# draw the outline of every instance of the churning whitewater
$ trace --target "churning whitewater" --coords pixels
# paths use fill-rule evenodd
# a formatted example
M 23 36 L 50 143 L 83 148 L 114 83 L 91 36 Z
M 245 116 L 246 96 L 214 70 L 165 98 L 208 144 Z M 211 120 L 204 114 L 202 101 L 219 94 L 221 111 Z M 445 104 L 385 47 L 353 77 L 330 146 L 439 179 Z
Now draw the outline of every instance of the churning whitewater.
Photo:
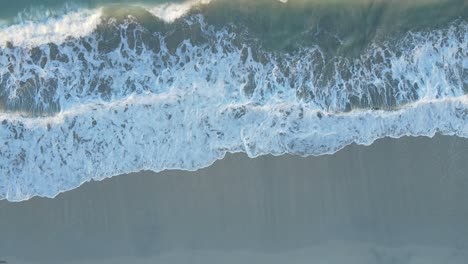
M 348 40 L 333 32 L 318 27 L 299 33 L 298 47 L 281 49 L 270 48 L 241 21 L 226 23 L 215 23 L 206 16 L 213 1 L 192 1 L 183 3 L 172 3 L 126 7 L 127 15 L 117 6 L 90 8 L 72 8 L 61 14 L 39 19 L 5 21 L 0 29 L 0 198 L 18 202 L 36 196 L 54 197 L 61 192 L 75 188 L 85 182 L 142 170 L 162 171 L 168 169 L 196 170 L 208 166 L 228 153 L 245 152 L 251 157 L 268 154 L 320 155 L 333 153 L 352 143 L 367 145 L 382 137 L 432 136 L 436 133 L 468 137 L 468 24 L 462 16 L 435 28 L 420 28 L 370 42 L 356 56 L 329 50 L 318 41 L 327 37 L 335 41 L 339 51 L 344 49 Z M 291 2 L 273 1 L 280 9 Z

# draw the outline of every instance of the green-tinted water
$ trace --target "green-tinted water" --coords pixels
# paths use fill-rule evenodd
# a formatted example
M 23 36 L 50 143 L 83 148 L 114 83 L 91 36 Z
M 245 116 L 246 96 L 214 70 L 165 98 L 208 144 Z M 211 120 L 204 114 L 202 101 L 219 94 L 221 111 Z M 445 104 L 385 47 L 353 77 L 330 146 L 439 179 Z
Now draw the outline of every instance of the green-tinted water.
M 47 2 L 20 1 L 4 4 L 0 33 L 0 140 L 0 176 L 0 199 L 21 200 L 37 195 L 50 196 L 76 187 L 83 182 L 142 169 L 163 170 L 167 168 L 196 169 L 207 165 L 229 152 L 247 152 L 250 156 L 287 153 L 305 155 L 332 153 L 351 143 L 368 144 L 381 137 L 430 136 L 438 133 L 468 137 L 468 109 L 466 97 L 468 90 L 468 42 L 467 2 L 462 0 L 424 1 L 289 1 L 285 4 L 275 0 L 213 0 L 210 4 L 198 2 L 117 1 Z
M 468 2 L 462 0 L 426 1 L 370 1 L 366 0 L 350 1 L 320 1 L 316 0 L 302 1 L 291 1 L 286 4 L 265 0 L 259 1 L 219 1 L 208 6 L 206 14 L 208 21 L 219 24 L 232 23 L 241 23 L 261 38 L 264 45 L 273 49 L 293 48 L 304 43 L 314 43 L 331 50 L 342 51 L 356 53 L 373 41 L 386 38 L 390 34 L 397 34 L 411 30 L 417 30 L 440 27 L 458 18 L 465 19 L 468 15 Z
M 294 0 L 284 3 L 274 0 L 258 0 L 254 1 L 242 0 L 216 0 L 207 5 L 202 6 L 201 10 L 209 23 L 221 26 L 231 24 L 240 25 L 245 28 L 268 49 L 281 50 L 293 50 L 304 45 L 319 45 L 322 49 L 334 53 L 354 56 L 359 54 L 371 43 L 384 40 L 390 35 L 396 35 L 413 30 L 423 30 L 442 27 L 457 19 L 467 20 L 468 12 L 468 2 L 463 0 L 419 0 L 415 1 L 395 0 L 354 0 L 350 1 L 340 0 L 325 1 L 321 0 Z M 128 5 L 153 6 L 171 3 L 183 3 L 183 1 L 147 0 L 134 1 L 124 0 L 91 0 L 75 1 L 53 0 L 42 1 L 24 0 L 2 2 L 0 12 L 0 20 L 13 22 L 22 19 L 43 19 L 49 15 L 58 15 L 69 10 L 75 10 L 80 7 L 93 8 L 112 5 L 111 12 L 106 12 L 111 16 L 125 16 L 130 13 L 134 15 L 139 13 L 132 12 Z M 145 12 L 141 11 L 142 20 L 146 17 Z

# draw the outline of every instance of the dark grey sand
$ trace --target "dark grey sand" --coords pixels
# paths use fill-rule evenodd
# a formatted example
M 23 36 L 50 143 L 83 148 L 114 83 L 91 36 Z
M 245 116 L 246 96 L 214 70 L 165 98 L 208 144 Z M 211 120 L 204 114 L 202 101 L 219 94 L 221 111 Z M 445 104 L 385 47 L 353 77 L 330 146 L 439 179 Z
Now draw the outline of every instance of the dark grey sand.
M 21 203 L 0 202 L 0 259 L 9 263 L 266 263 L 360 263 L 425 263 L 468 263 L 468 139 L 443 136 L 432 138 L 383 139 L 370 146 L 349 146 L 335 155 L 303 158 L 294 156 L 248 158 L 242 154 L 231 155 L 209 167 L 196 172 L 171 171 L 160 173 L 144 172 L 86 184 L 80 188 L 60 195 L 54 199 L 37 198 Z

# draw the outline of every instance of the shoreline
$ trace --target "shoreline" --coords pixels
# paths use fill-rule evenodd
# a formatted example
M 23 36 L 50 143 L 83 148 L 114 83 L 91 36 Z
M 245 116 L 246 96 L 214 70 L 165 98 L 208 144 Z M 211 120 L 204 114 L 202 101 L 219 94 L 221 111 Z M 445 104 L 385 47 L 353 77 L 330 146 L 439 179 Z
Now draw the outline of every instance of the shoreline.
M 425 254 L 439 252 L 434 258 L 454 256 L 453 263 L 468 256 L 467 224 L 468 220 L 468 179 L 465 175 L 468 170 L 468 139 L 438 135 L 433 138 L 422 137 L 378 140 L 370 146 L 351 145 L 335 154 L 315 157 L 281 156 L 262 156 L 251 160 L 244 154 L 231 154 L 209 167 L 194 172 L 184 171 L 144 172 L 110 178 L 100 182 L 89 182 L 77 189 L 58 195 L 55 199 L 35 198 L 18 204 L 0 200 L 0 259 L 13 263 L 106 263 L 127 263 L 153 263 L 157 260 L 166 263 L 190 263 L 190 258 L 202 262 L 229 258 L 240 261 L 256 259 L 261 263 L 287 256 L 308 259 L 315 257 L 321 261 L 348 259 L 353 255 L 357 262 L 378 256 L 404 260 L 407 254 L 413 254 L 411 261 L 420 261 Z

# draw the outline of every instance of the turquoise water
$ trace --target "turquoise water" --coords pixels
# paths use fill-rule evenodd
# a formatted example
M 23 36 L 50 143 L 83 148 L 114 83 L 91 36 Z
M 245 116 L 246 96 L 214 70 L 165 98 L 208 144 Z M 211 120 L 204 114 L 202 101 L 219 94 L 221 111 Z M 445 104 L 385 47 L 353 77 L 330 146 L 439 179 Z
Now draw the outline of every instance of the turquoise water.
M 195 170 L 209 165 L 227 153 L 244 152 L 251 157 L 268 154 L 320 155 L 334 153 L 350 143 L 369 144 L 380 137 L 432 136 L 436 133 L 468 137 L 468 49 L 467 2 L 458 0 L 432 1 L 293 1 L 283 2 L 272 0 L 248 1 L 194 0 L 189 2 L 127 1 L 19 1 L 4 3 L 0 16 L 0 154 L 0 198 L 23 200 L 37 195 L 52 197 L 63 191 L 75 188 L 84 182 L 145 169 L 156 171 L 171 169 Z
M 347 45 L 365 46 L 377 38 L 405 32 L 409 30 L 419 30 L 443 26 L 456 19 L 467 19 L 468 5 L 464 0 L 447 0 L 437 1 L 429 0 L 405 1 L 400 0 L 394 1 L 356 0 L 351 1 L 337 0 L 330 1 L 316 0 L 300 0 L 283 3 L 273 0 L 261 0 L 253 1 L 237 0 L 233 1 L 217 0 L 202 8 L 202 12 L 209 22 L 221 26 L 231 23 L 238 23 L 249 29 L 251 33 L 263 41 L 264 46 L 279 48 L 290 48 L 306 41 L 310 43 L 315 41 L 304 38 L 303 34 L 310 31 L 326 31 L 330 34 L 335 34 L 344 39 Z M 148 6 L 163 5 L 173 3 L 183 3 L 183 1 L 170 1 L 158 0 L 147 1 L 102 0 L 66 1 L 54 0 L 44 1 L 20 0 L 3 4 L 0 13 L 0 18 L 13 23 L 22 20 L 46 18 L 53 15 L 59 16 L 68 11 L 83 8 L 93 8 L 115 6 L 127 11 L 129 6 Z M 343 49 L 334 45 L 330 39 L 322 35 L 319 44 L 332 44 L 334 49 Z

